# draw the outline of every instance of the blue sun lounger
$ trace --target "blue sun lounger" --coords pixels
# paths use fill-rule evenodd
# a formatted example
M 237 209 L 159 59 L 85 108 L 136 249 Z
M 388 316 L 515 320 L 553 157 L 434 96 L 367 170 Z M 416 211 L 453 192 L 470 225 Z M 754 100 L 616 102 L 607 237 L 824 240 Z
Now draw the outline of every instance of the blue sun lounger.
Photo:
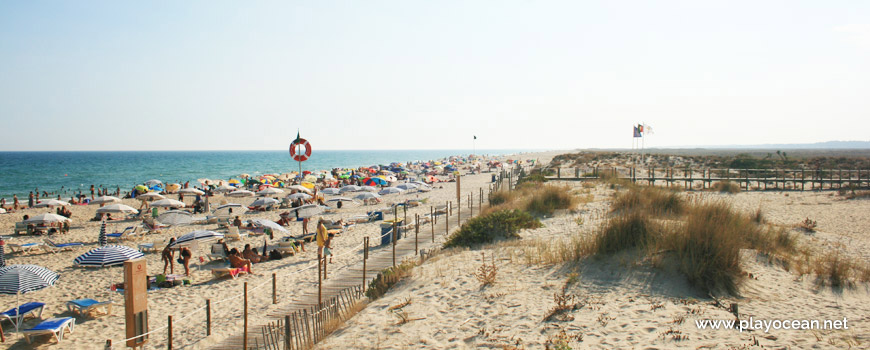
M 68 311 L 73 312 L 77 312 L 82 315 L 96 311 L 98 308 L 105 307 L 105 315 L 111 315 L 112 308 L 113 302 L 109 301 L 100 302 L 96 300 L 92 299 L 80 299 L 67 302 L 67 307 Z
M 17 330 L 23 320 L 27 315 L 32 313 L 37 315 L 37 317 L 41 318 L 42 314 L 45 304 L 40 302 L 29 302 L 19 306 L 18 308 L 13 308 L 2 313 L 0 313 L 0 320 L 5 319 L 9 319 Z
M 71 317 L 65 317 L 63 318 L 53 318 L 43 321 L 39 324 L 29 329 L 21 331 L 21 334 L 25 336 L 27 343 L 31 343 L 31 337 L 41 335 L 50 334 L 54 335 L 55 339 L 59 342 L 63 339 L 64 331 L 67 330 L 72 334 L 75 326 L 75 320 Z

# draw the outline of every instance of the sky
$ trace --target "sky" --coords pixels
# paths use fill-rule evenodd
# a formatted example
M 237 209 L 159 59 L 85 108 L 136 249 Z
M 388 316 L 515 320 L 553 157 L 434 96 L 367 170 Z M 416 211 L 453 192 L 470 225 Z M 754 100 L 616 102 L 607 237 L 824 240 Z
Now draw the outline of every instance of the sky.
M 2 1 L 0 9 L 0 151 L 51 150 L 285 150 L 299 130 L 315 149 L 556 149 L 632 147 L 632 124 L 647 123 L 655 131 L 643 139 L 645 147 L 819 142 L 833 140 L 870 140 L 870 1 L 573 1 L 413 1 L 321 1 Z

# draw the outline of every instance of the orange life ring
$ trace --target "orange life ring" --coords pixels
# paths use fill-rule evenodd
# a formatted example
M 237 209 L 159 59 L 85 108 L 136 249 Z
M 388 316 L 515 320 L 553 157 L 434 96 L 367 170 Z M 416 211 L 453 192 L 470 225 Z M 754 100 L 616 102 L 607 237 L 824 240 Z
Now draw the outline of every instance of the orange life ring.
M 292 158 L 296 161 L 302 162 L 307 160 L 310 157 L 312 149 L 310 143 L 306 140 L 302 138 L 298 138 L 291 143 L 289 151 Z M 304 153 L 296 154 L 296 147 L 302 145 L 305 149 Z

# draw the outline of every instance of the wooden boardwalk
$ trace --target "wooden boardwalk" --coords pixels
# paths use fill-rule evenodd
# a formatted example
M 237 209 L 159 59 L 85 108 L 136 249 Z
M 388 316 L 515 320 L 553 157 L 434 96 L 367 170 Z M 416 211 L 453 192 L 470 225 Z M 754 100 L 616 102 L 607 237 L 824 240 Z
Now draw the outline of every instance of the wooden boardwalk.
M 555 175 L 547 176 L 548 180 L 569 181 L 590 181 L 606 177 L 654 186 L 672 187 L 681 186 L 687 189 L 710 189 L 716 182 L 735 182 L 745 191 L 754 190 L 830 190 L 870 188 L 870 170 L 854 169 L 724 169 L 702 168 L 648 168 L 626 167 L 576 167 L 574 168 L 554 168 Z
M 335 275 L 330 274 L 327 267 L 327 278 L 323 279 L 319 289 L 307 291 L 285 302 L 283 306 L 269 312 L 266 316 L 275 321 L 266 324 L 248 327 L 247 342 L 243 334 L 228 337 L 212 348 L 224 350 L 249 349 L 308 349 L 328 335 L 323 329 L 326 322 L 321 313 L 326 312 L 328 318 L 346 320 L 349 310 L 364 297 L 364 290 L 372 280 L 385 269 L 402 263 L 403 259 L 419 259 L 442 246 L 448 234 L 460 226 L 458 221 L 464 222 L 472 217 L 467 204 L 458 210 L 454 205 L 453 215 L 436 215 L 435 220 L 426 224 L 421 224 L 416 231 L 414 225 L 407 225 L 395 244 L 387 244 L 375 250 L 369 250 L 368 259 L 363 259 L 363 250 L 352 253 L 359 256 L 359 262 L 341 270 Z M 474 215 L 480 211 L 479 202 L 470 201 L 474 206 Z M 284 334 L 290 334 L 290 340 Z

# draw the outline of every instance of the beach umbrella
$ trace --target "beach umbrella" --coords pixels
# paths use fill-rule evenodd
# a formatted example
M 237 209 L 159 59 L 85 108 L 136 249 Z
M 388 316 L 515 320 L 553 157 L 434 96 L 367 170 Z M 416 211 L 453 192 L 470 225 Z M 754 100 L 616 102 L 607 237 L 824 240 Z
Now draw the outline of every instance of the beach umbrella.
M 387 187 L 385 188 L 384 188 L 378 192 L 379 195 L 383 195 L 396 194 L 406 191 L 397 187 Z
M 381 198 L 379 197 L 381 196 L 376 193 L 369 192 L 366 192 L 358 194 L 353 198 L 361 200 L 366 200 L 374 198 Z
M 126 261 L 143 257 L 144 254 L 130 247 L 118 245 L 105 245 L 93 249 L 74 259 L 74 265 L 84 267 L 103 267 L 119 265 Z
M 224 213 L 229 214 L 230 210 L 234 214 L 242 214 L 246 212 L 247 208 L 241 204 L 233 203 L 230 203 L 219 206 L 211 212 L 216 215 Z
M 319 192 L 328 195 L 336 195 L 340 193 L 340 190 L 337 188 L 327 188 L 322 190 Z
M 399 189 L 407 191 L 407 190 L 411 190 L 418 189 L 418 186 L 414 184 L 408 183 L 405 183 L 394 186 Z
M 226 194 L 226 196 L 233 197 L 251 197 L 255 195 L 254 192 L 253 192 L 246 190 L 237 190 Z
M 315 182 L 317 181 L 317 177 L 309 174 L 310 175 L 306 175 L 303 177 L 303 181 L 311 182 Z
M 186 211 L 176 210 L 170 210 L 159 215 L 157 219 L 160 223 L 171 225 L 177 225 L 188 224 L 193 221 L 193 214 Z
M 138 213 L 138 210 L 129 206 L 122 204 L 119 203 L 107 205 L 96 210 L 97 213 L 117 213 L 130 214 L 134 214 Z
M 256 207 L 273 205 L 279 203 L 279 201 L 273 198 L 267 198 L 269 197 L 265 198 L 261 198 L 256 200 L 249 205 L 252 207 Z
M 20 305 L 20 295 L 46 288 L 55 284 L 59 278 L 58 274 L 41 266 L 35 265 L 9 265 L 0 267 L 0 293 L 5 294 L 16 294 L 16 305 Z M 21 322 L 15 324 L 17 332 Z M 18 306 L 16 306 L 16 314 L 18 314 Z
M 99 235 L 98 238 L 98 244 L 101 246 L 106 246 L 108 242 L 107 240 L 106 225 L 106 220 L 102 220 L 101 222 Z
M 64 206 L 68 206 L 71 204 L 70 203 L 63 201 L 55 199 L 45 199 L 47 200 L 43 200 L 33 206 L 37 208 L 44 207 L 51 207 Z
M 311 192 L 311 190 L 303 186 L 299 185 L 290 185 L 292 186 L 288 186 L 287 189 L 304 192 L 310 194 Z
M 223 185 L 216 188 L 215 189 L 216 192 L 222 192 L 220 193 L 231 192 L 233 191 L 237 188 L 227 185 Z
M 162 200 L 155 201 L 151 203 L 151 206 L 156 207 L 164 207 L 181 208 L 186 207 L 184 203 L 180 201 L 172 199 L 160 199 Z
M 189 246 L 195 244 L 209 242 L 225 238 L 223 234 L 212 231 L 204 230 L 198 230 L 186 234 L 179 237 L 169 247 L 182 247 Z
M 292 209 L 297 211 L 298 217 L 303 218 L 309 218 L 321 214 L 325 211 L 323 207 L 315 204 L 309 204 L 305 205 Z
M 306 200 L 310 198 L 312 198 L 312 196 L 308 195 L 309 194 L 298 192 L 300 193 L 294 193 L 287 196 L 286 198 L 288 198 L 292 200 L 301 199 Z
M 345 197 L 333 197 L 335 198 L 331 198 L 326 201 L 327 203 L 332 202 L 352 202 L 353 200 L 353 199 Z
M 379 189 L 378 187 L 368 186 L 363 186 L 360 188 L 360 192 L 375 192 L 375 193 L 379 191 Z
M 183 194 L 202 195 L 206 194 L 205 193 L 204 191 L 199 190 L 195 188 L 186 188 L 179 190 L 178 193 Z
M 279 194 L 284 193 L 284 191 L 280 189 L 272 187 L 268 187 L 256 193 L 259 195 L 264 196 L 275 195 Z
M 113 196 L 99 196 L 101 197 L 97 197 L 89 202 L 89 204 L 93 205 L 94 204 L 101 204 L 116 203 L 121 201 L 122 200 L 118 198 Z
M 315 188 L 315 186 L 312 182 L 305 181 L 300 183 L 300 185 L 304 187 L 309 189 L 310 190 Z
M 42 224 L 51 223 L 72 222 L 69 218 L 55 214 L 47 213 L 48 214 L 43 214 L 32 217 L 27 220 L 23 221 L 24 224 Z
M 148 187 L 152 187 L 154 186 L 161 185 L 162 183 L 161 181 L 154 179 L 143 182 L 145 183 L 143 184 Z
M 151 201 L 165 199 L 165 197 L 155 192 L 150 192 L 142 194 L 140 194 L 135 198 L 141 200 L 146 201 Z
M 360 191 L 361 189 L 361 187 L 354 185 L 349 185 L 342 187 L 339 191 L 340 193 L 355 192 Z
M 285 233 L 289 232 L 282 226 L 273 221 L 266 219 L 254 219 L 250 222 L 260 227 L 269 228 L 273 230 L 274 231 Z
M 363 180 L 363 184 L 364 184 L 368 186 L 387 185 L 387 181 L 381 178 L 377 177 L 370 177 Z

